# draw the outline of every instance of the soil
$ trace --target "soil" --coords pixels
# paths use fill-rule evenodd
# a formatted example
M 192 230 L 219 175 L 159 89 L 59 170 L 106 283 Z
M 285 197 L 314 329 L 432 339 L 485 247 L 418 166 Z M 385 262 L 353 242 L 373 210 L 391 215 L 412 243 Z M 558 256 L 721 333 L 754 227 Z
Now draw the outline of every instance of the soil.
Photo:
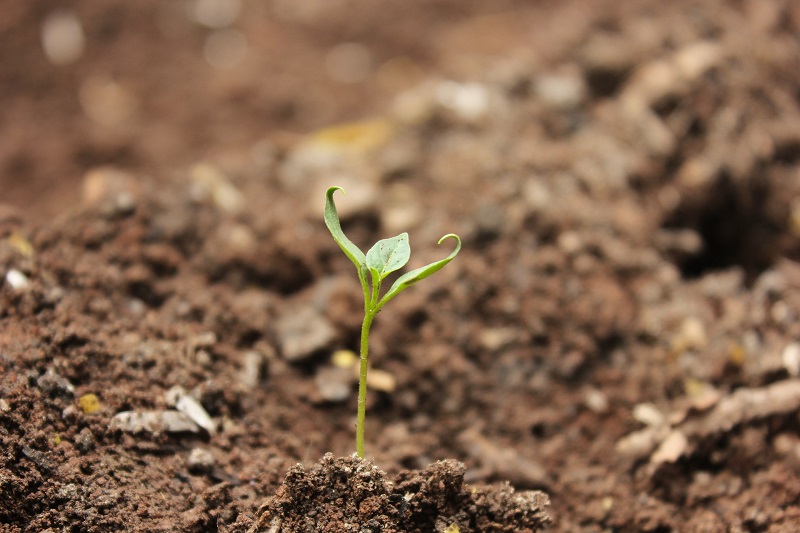
M 6 2 L 0 22 L 0 464 L 1 531 L 536 531 L 548 526 L 554 531 L 797 531 L 800 527 L 800 31 L 800 4 L 787 0 L 493 2 L 421 0 L 379 4 L 365 0 L 114 2 Z M 357 386 L 353 361 L 361 318 L 361 291 L 352 265 L 334 243 L 321 220 L 325 189 L 333 184 L 345 187 L 336 197 L 346 234 L 363 249 L 383 237 L 410 232 L 413 269 L 450 253 L 444 233 L 458 233 L 465 247 L 453 263 L 387 304 L 373 326 L 366 446 L 369 461 L 352 457 Z

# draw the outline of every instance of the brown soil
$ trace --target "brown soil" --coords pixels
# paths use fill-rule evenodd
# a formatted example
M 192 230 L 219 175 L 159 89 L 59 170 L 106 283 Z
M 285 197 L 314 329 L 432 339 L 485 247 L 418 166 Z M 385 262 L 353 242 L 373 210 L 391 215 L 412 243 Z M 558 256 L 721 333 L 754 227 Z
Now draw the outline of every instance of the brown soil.
M 555 531 L 797 531 L 800 526 L 800 36 L 800 4 L 787 0 L 497 2 L 433 0 L 395 2 L 294 0 L 246 1 L 231 17 L 202 15 L 203 2 L 121 1 L 64 3 L 82 24 L 86 45 L 73 63 L 53 65 L 40 42 L 43 23 L 53 12 L 53 2 L 6 2 L 0 20 L 0 395 L 0 523 L 3 531 L 520 531 L 540 529 L 551 515 Z M 411 234 L 412 268 L 450 253 L 434 243 L 449 231 L 462 235 L 464 250 L 448 267 L 391 301 L 373 327 L 366 462 L 353 458 L 356 378 L 347 362 L 358 341 L 362 295 L 355 273 L 321 222 L 325 189 L 332 184 L 348 190 L 337 198 L 346 233 L 362 247 L 405 230 Z

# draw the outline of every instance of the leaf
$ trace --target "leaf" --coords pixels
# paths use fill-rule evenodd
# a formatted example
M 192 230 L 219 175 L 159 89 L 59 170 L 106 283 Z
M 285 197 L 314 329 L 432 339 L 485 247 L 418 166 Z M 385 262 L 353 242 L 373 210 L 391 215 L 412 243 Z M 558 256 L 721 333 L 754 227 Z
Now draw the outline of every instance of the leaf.
M 456 241 L 456 247 L 452 253 L 446 258 L 428 265 L 411 271 L 399 277 L 383 297 L 377 305 L 379 310 L 383 305 L 405 289 L 417 282 L 433 274 L 442 268 L 454 258 L 459 252 L 461 248 L 461 240 L 456 234 L 447 234 L 438 241 L 440 245 L 446 238 L 454 238 Z
M 403 267 L 408 261 L 410 257 L 410 247 L 408 233 L 403 233 L 398 236 L 378 241 L 366 254 L 366 264 L 376 278 L 382 280 L 391 273 Z
M 324 213 L 324 219 L 327 226 L 335 241 L 346 255 L 356 266 L 363 285 L 366 265 L 366 259 L 364 253 L 351 241 L 346 237 L 342 230 L 335 204 L 333 200 L 333 195 L 336 190 L 341 190 L 345 192 L 341 187 L 334 186 L 329 188 L 326 193 L 326 201 Z

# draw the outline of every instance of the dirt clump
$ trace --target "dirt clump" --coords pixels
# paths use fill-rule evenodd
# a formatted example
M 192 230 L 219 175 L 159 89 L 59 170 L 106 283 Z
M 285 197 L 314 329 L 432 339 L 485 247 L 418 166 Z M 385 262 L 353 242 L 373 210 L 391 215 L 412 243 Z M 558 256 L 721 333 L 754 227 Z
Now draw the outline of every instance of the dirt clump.
M 552 521 L 547 513 L 549 498 L 540 491 L 515 492 L 507 483 L 497 487 L 471 488 L 464 483 L 465 465 L 451 460 L 439 461 L 420 471 L 401 471 L 392 482 L 371 462 L 357 457 L 338 458 L 328 453 L 307 472 L 301 464 L 290 469 L 282 486 L 258 511 L 259 517 L 250 532 L 308 531 L 437 532 L 537 532 Z

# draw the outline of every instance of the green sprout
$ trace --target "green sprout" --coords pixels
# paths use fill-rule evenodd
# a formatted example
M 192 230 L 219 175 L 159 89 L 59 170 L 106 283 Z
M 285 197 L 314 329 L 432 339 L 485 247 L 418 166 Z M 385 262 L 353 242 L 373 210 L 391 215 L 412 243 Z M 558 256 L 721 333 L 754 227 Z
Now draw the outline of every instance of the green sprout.
M 397 236 L 380 240 L 365 254 L 351 241 L 343 233 L 333 198 L 334 192 L 343 188 L 334 186 L 327 189 L 324 216 L 325 222 L 335 241 L 351 261 L 355 264 L 364 294 L 364 319 L 362 324 L 360 342 L 360 364 L 358 406 L 356 433 L 356 447 L 358 456 L 364 458 L 364 442 L 367 384 L 369 335 L 373 320 L 386 303 L 410 286 L 440 270 L 458 254 L 461 248 L 461 240 L 456 234 L 447 234 L 438 241 L 439 244 L 450 237 L 456 240 L 456 248 L 447 258 L 408 272 L 398 277 L 385 294 L 380 296 L 381 284 L 386 277 L 406 265 L 410 257 L 410 248 L 408 234 L 404 232 Z

